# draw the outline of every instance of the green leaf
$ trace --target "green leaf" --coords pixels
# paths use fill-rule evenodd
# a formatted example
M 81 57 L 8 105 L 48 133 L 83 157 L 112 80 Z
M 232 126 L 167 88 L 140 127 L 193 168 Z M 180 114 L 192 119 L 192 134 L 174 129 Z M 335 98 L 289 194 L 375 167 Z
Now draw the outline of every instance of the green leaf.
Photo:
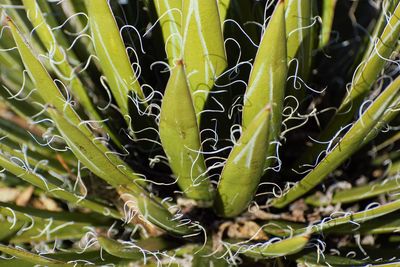
M 94 226 L 108 226 L 114 222 L 114 220 L 108 217 L 99 215 L 100 214 L 85 212 L 85 213 L 70 211 L 66 212 L 43 210 L 30 207 L 24 207 L 9 203 L 0 202 L 0 206 L 5 208 L 1 209 L 2 214 L 10 216 L 10 209 L 17 213 L 18 220 L 30 222 L 30 219 L 25 216 L 25 215 L 18 217 L 18 213 L 23 214 L 28 214 L 32 216 L 40 218 L 45 219 L 51 218 L 57 221 L 65 221 L 63 222 L 72 221 L 87 224 Z
M 389 169 L 388 172 L 389 175 L 398 175 L 400 172 L 400 161 L 398 161 L 400 160 L 396 161 L 391 164 Z
M 397 43 L 400 37 L 400 3 L 398 3 L 393 14 L 385 27 L 381 35 L 371 42 L 376 42 L 372 51 L 364 57 L 364 61 L 360 64 L 353 76 L 353 79 L 350 87 L 340 106 L 325 129 L 320 136 L 319 139 L 324 141 L 329 140 L 345 125 L 350 121 L 351 121 L 372 86 L 376 81 L 385 64 L 390 57 L 392 53 L 396 48 Z M 300 161 L 305 161 L 308 163 L 320 153 L 324 146 L 321 144 L 313 144 L 312 149 L 307 149 Z
M 302 255 L 296 259 L 296 262 L 299 263 L 303 264 L 306 266 L 344 266 L 342 267 L 349 266 L 353 266 L 351 267 L 358 266 L 366 266 L 368 263 L 368 261 L 354 259 L 347 257 L 338 256 L 326 254 L 325 252 L 323 256 L 320 255 L 316 252 L 309 252 Z M 370 266 L 372 265 L 367 265 Z
M 182 24 L 183 52 L 183 58 L 191 92 L 192 92 L 194 106 L 197 116 L 202 111 L 210 90 L 212 89 L 215 80 L 223 71 L 227 67 L 227 62 L 222 32 L 220 19 L 218 11 L 218 3 L 214 0 L 188 0 L 183 2 L 182 10 L 183 12 Z
M 9 267 L 32 267 L 32 263 L 22 260 L 14 258 L 10 259 L 0 259 L 0 265 L 6 266 Z
M 4 156 L 5 155 L 0 154 L 0 166 L 4 168 L 15 175 L 29 183 L 43 190 L 49 194 L 57 198 L 65 200 L 70 203 L 85 207 L 104 215 L 108 215 L 115 218 L 121 218 L 120 214 L 112 209 L 104 206 L 95 202 L 85 199 L 63 189 L 53 184 L 42 176 L 38 174 L 32 172 L 32 170 L 28 170 L 21 167 L 12 162 Z
M 95 144 L 95 136 L 81 120 L 72 107 L 68 104 L 63 96 L 46 70 L 40 62 L 35 56 L 30 48 L 13 22 L 9 19 L 9 23 L 20 54 L 27 69 L 38 90 L 49 107 L 48 111 L 51 117 L 54 121 L 58 129 L 74 154 L 80 160 L 94 173 L 112 185 L 125 184 L 133 182 L 129 179 L 135 180 L 138 179 L 135 173 L 117 156 L 113 153 L 102 143 L 98 141 Z M 123 168 L 118 168 L 118 166 L 123 166 Z
M 280 137 L 283 105 L 287 72 L 287 61 L 285 23 L 284 1 L 280 1 L 276 7 L 274 12 L 264 32 L 251 72 L 247 88 L 244 97 L 244 102 L 242 118 L 242 124 L 245 129 L 252 123 L 254 117 L 268 104 L 271 108 L 271 122 L 269 126 L 270 130 L 270 134 L 267 143 L 269 144 L 274 141 L 278 141 Z M 276 144 L 271 144 L 268 149 L 268 156 L 276 156 Z M 268 160 L 266 168 L 270 165 L 273 160 Z
M 389 85 L 377 98 L 353 125 L 345 135 L 318 165 L 301 180 L 283 194 L 281 197 L 274 199 L 273 206 L 280 208 L 284 207 L 293 201 L 306 193 L 317 185 L 330 173 L 334 170 L 347 159 L 363 145 L 368 134 L 382 119 L 387 112 L 394 112 L 398 113 L 400 110 L 395 108 L 400 103 L 394 103 L 393 100 L 400 100 L 400 77 L 399 77 Z
M 19 150 L 18 148 L 18 150 L 7 145 L 6 144 L 7 142 L 3 139 L 1 143 L 0 144 L 0 150 L 2 154 L 6 155 L 10 158 L 11 157 L 20 159 L 33 167 L 43 170 L 56 172 L 57 173 L 65 173 L 66 171 L 67 170 L 61 168 L 63 167 L 61 166 L 55 162 L 51 158 L 47 159 L 49 161 L 45 164 L 40 160 L 44 159 L 42 155 L 33 153 L 29 151 L 28 153 L 25 149 L 26 147 Z
M 219 16 L 221 21 L 221 25 L 223 25 L 225 19 L 226 19 L 230 5 L 231 0 L 218 0 L 218 2 Z
M 236 216 L 246 209 L 253 197 L 257 189 L 263 171 L 268 148 L 268 142 L 270 133 L 271 109 L 268 104 L 254 119 L 250 125 L 243 132 L 241 137 L 235 145 L 230 153 L 222 171 L 217 190 L 217 195 L 215 203 L 215 208 L 218 214 L 225 217 L 232 217 Z
M 3 113 L 2 117 L 7 119 L 11 119 L 16 116 L 6 110 L 12 111 L 20 117 L 20 121 L 27 122 L 31 131 L 37 130 L 36 132 L 44 133 L 47 129 L 41 125 L 34 125 L 36 126 L 29 125 L 32 121 L 31 117 L 39 113 L 39 109 L 31 103 L 23 102 L 12 97 L 13 92 L 8 92 L 5 90 L 0 90 L 0 99 L 1 101 L 0 108 L 5 110 L 6 112 Z M 9 81 L 2 80 L 0 77 L 0 82 L 5 86 L 9 88 L 11 86 L 15 87 L 12 81 L 10 85 Z M 11 115 L 8 118 L 7 114 Z
M 95 249 L 95 250 L 86 249 L 84 252 L 77 250 L 71 250 L 67 252 L 63 251 L 56 251 L 53 253 L 46 254 L 46 257 L 66 262 L 74 263 L 81 263 L 85 261 L 89 263 L 89 262 L 96 266 L 113 265 L 120 267 L 126 267 L 133 263 L 131 261 L 113 256 L 103 250 L 99 250 Z M 86 264 L 85 266 L 90 265 Z
M 306 96 L 305 86 L 298 87 L 299 81 L 301 78 L 300 84 L 308 81 L 310 75 L 312 64 L 312 54 L 315 44 L 314 40 L 316 28 L 316 20 L 313 15 L 316 4 L 314 0 L 306 0 L 302 1 L 294 0 L 285 1 L 285 3 L 286 40 L 287 47 L 288 77 L 290 77 L 286 86 L 286 96 L 294 96 L 300 104 Z M 289 105 L 296 109 L 297 103 L 296 101 L 289 101 Z M 286 122 L 285 127 L 290 128 L 289 127 Z
M 227 261 L 222 252 L 218 252 L 216 254 L 214 249 L 210 246 L 212 245 L 206 245 L 206 247 L 202 248 L 201 251 L 196 250 L 196 254 L 192 252 L 188 255 L 193 254 L 192 267 L 201 267 L 205 266 L 222 267 L 227 267 L 232 265 Z
M 270 220 L 265 223 L 265 227 L 262 227 L 265 233 L 280 237 L 285 237 L 290 236 L 293 232 L 293 231 L 298 229 L 305 228 L 306 225 L 303 223 L 297 223 L 289 221 L 283 220 Z
M 182 0 L 156 0 L 154 4 L 159 18 L 159 22 L 162 30 L 164 39 L 166 52 L 168 60 L 170 66 L 174 66 L 174 62 L 182 57 L 182 48 L 181 25 L 182 17 L 181 13 L 182 9 Z
M 116 22 L 111 9 L 107 0 L 99 0 L 95 1 L 89 0 L 85 1 L 87 7 L 91 31 L 96 53 L 100 61 L 101 67 L 106 77 L 112 93 L 118 105 L 121 110 L 121 114 L 129 121 L 129 116 L 128 104 L 129 100 L 128 95 L 133 92 L 141 99 L 145 99 L 137 77 L 134 72 L 122 39 Z
M 273 243 L 269 242 L 252 244 L 251 245 L 241 244 L 233 244 L 229 245 L 230 249 L 236 252 L 247 256 L 252 258 L 259 259 L 267 259 L 280 257 L 288 255 L 294 254 L 302 250 L 307 244 L 309 240 L 309 235 L 298 235 L 289 238 L 278 241 Z
M 381 9 L 379 17 L 374 27 L 374 29 L 370 36 L 368 36 L 369 42 L 368 41 L 368 46 L 366 49 L 365 48 L 363 61 L 367 60 L 369 56 L 374 49 L 375 43 L 373 40 L 377 40 L 382 33 L 388 21 L 388 16 L 393 13 L 395 9 L 399 2 L 399 0 L 384 0 L 381 5 Z
M 121 145 L 118 139 L 113 133 L 106 124 L 101 122 L 103 119 L 94 104 L 91 100 L 86 89 L 70 64 L 68 57 L 75 58 L 75 55 L 70 51 L 65 50 L 62 45 L 67 43 L 63 35 L 56 35 L 53 33 L 49 25 L 48 25 L 40 8 L 36 1 L 28 0 L 23 0 L 23 2 L 27 15 L 34 27 L 40 39 L 44 45 L 50 57 L 50 63 L 58 72 L 58 76 L 63 79 L 64 82 L 68 81 L 69 86 L 76 98 L 82 106 L 87 114 L 93 119 L 97 121 L 116 144 Z
M 9 53 L 1 52 L 0 55 L 0 61 L 3 67 L 2 70 L 7 69 L 5 68 L 9 69 L 23 71 L 21 61 L 19 61 Z M 4 49 L 3 45 L 0 44 L 0 46 L 3 50 Z M 4 36 L 3 38 L 5 38 Z
M 200 141 L 200 135 L 195 112 L 190 91 L 188 87 L 185 72 L 182 63 L 178 62 L 172 71 L 171 75 L 166 88 L 161 108 L 159 129 L 161 141 L 165 152 L 167 156 L 176 179 L 179 186 L 187 197 L 197 200 L 211 201 L 213 197 L 211 184 L 208 178 Z M 177 99 L 179 99 L 179 105 L 175 104 Z
M 12 0 L 2 0 L 2 4 L 7 5 L 5 6 L 10 6 L 10 8 L 5 8 L 4 11 L 11 16 L 16 23 L 21 28 L 23 32 L 30 32 L 30 27 L 28 27 L 28 23 L 26 19 L 22 16 L 20 15 L 23 13 L 18 12 L 18 9 L 14 8 L 15 4 Z M 40 44 L 40 42 L 37 37 L 38 36 L 32 36 L 32 40 L 31 38 L 32 43 L 34 43 L 35 49 L 41 54 L 45 54 L 43 48 Z M 46 67 L 50 67 L 49 66 L 46 62 Z M 1 38 L 2 40 L 3 42 L 3 38 Z
M 307 78 L 310 71 L 312 55 L 311 53 L 313 48 L 312 32 L 315 22 L 312 17 L 314 1 L 310 0 L 301 1 L 295 0 L 285 1 L 285 16 L 287 41 L 287 56 L 289 61 L 295 57 L 298 61 L 298 75 L 303 78 Z
M 73 55 L 72 51 L 65 51 L 58 43 L 65 47 L 68 47 L 68 43 L 64 35 L 58 34 L 53 33 L 50 26 L 48 25 L 47 21 L 49 21 L 53 23 L 52 27 L 58 26 L 55 23 L 53 16 L 47 16 L 47 20 L 45 18 L 40 5 L 48 11 L 49 7 L 47 2 L 39 1 L 41 0 L 32 1 L 26 0 L 22 0 L 26 14 L 28 19 L 32 24 L 36 33 L 37 33 L 40 40 L 48 52 L 51 53 L 53 58 L 64 67 L 69 66 L 66 56 L 67 52 L 69 56 Z
M 321 199 L 318 195 L 314 195 L 306 198 L 306 203 L 316 206 L 334 204 L 342 203 L 343 204 L 348 203 L 357 202 L 361 200 L 371 198 L 377 196 L 381 194 L 388 193 L 394 191 L 399 190 L 399 184 L 398 177 L 394 176 L 396 177 L 391 177 L 382 181 L 377 181 L 369 184 L 335 192 L 331 200 L 327 200 Z
M 393 144 L 399 140 L 400 140 L 400 132 L 396 132 L 398 133 L 393 134 L 393 136 L 392 136 L 374 148 L 378 151 L 381 150 L 386 147 Z
M 9 241 L 9 243 L 14 244 L 19 244 L 33 242 L 49 242 L 57 240 L 79 240 L 85 236 L 89 232 L 95 228 L 90 228 L 90 225 L 72 222 L 64 222 L 54 221 L 50 218 L 48 219 L 41 219 L 43 220 L 35 219 L 33 220 L 34 226 L 28 230 L 22 232 L 12 237 Z
M 22 249 L 9 246 L 7 246 L 0 244 L 0 251 L 28 262 L 32 263 L 36 265 L 53 266 L 73 266 L 73 264 L 68 264 L 64 262 L 35 254 L 28 251 Z
M 162 204 L 160 200 L 153 196 L 146 195 L 142 193 L 137 193 L 134 195 L 131 194 L 132 190 L 128 190 L 122 187 L 118 189 L 122 194 L 128 197 L 126 203 L 129 204 L 133 204 L 132 211 L 139 211 L 140 215 L 139 220 L 144 220 L 142 225 L 148 225 L 148 221 L 155 225 L 173 235 L 182 236 L 198 235 L 198 229 L 193 229 L 195 226 L 192 221 L 183 222 L 177 218 L 179 218 L 180 214 L 172 215 L 167 208 Z M 155 227 L 150 224 L 150 229 Z
M 373 130 L 369 132 L 363 141 L 363 145 L 367 144 L 368 143 L 373 140 L 376 136 L 378 134 L 382 131 L 382 129 L 397 117 L 399 113 L 398 110 L 398 106 L 400 102 L 400 95 L 397 95 L 397 97 L 393 99 L 393 107 L 388 109 L 376 125 Z
M 30 46 L 22 35 L 22 34 L 9 16 L 8 19 L 8 25 L 10 26 L 12 34 L 23 62 L 29 75 L 36 87 L 36 88 L 45 102 L 44 104 L 49 105 L 56 110 L 65 114 L 70 120 L 76 124 L 78 124 L 81 122 L 78 116 L 71 106 L 67 104 L 64 97 L 42 64 L 37 58 Z M 88 136 L 92 136 L 91 132 L 86 128 L 86 133 Z
M 400 200 L 396 200 L 385 204 L 362 211 L 357 212 L 353 213 L 351 212 L 347 213 L 343 216 L 322 221 L 322 222 L 301 229 L 297 229 L 294 233 L 299 234 L 307 232 L 308 233 L 316 233 L 325 232 L 335 227 L 343 225 L 354 225 L 354 227 L 358 227 L 358 225 L 371 220 L 376 219 L 399 210 L 400 208 Z
M 31 135 L 29 131 L 25 131 L 25 130 L 19 127 L 15 127 L 15 124 L 10 121 L 0 119 L 0 135 L 7 137 L 2 139 L 2 143 L 10 147 L 14 148 L 18 148 L 19 144 L 23 144 L 28 147 L 29 150 L 39 155 L 43 158 L 50 159 L 55 158 L 57 154 L 55 154 L 53 150 L 48 147 L 45 147 L 38 144 L 34 138 L 41 139 L 37 136 Z M 72 166 L 77 165 L 71 161 L 71 156 L 67 153 L 62 153 L 63 157 L 68 164 Z M 56 146 L 56 144 L 53 145 Z
M 14 218 L 10 216 L 11 217 L 0 218 L 0 241 L 5 242 L 7 242 L 14 236 L 23 228 L 26 223 L 26 222 L 21 220 L 13 221 Z M 11 218 L 8 221 L 7 218 Z
M 370 266 L 372 267 L 396 267 L 400 266 L 400 262 L 399 261 L 395 261 L 395 262 L 380 264 L 376 264 Z
M 370 234 L 378 235 L 381 234 L 390 234 L 398 232 L 400 229 L 400 219 L 398 218 L 399 212 L 395 212 L 384 216 L 383 216 L 378 219 L 369 221 L 362 223 L 359 227 L 355 225 L 351 226 L 345 224 L 338 227 L 334 227 L 328 230 L 327 233 L 331 232 L 335 234 L 349 234 L 360 233 L 365 235 Z
M 144 251 L 138 246 L 136 246 L 132 244 L 124 244 L 115 240 L 103 237 L 97 237 L 97 239 L 100 245 L 105 251 L 114 256 L 121 258 L 135 260 L 137 261 L 142 259 L 146 256 Z
M 79 133 L 79 129 L 71 124 L 56 112 L 52 116 L 58 116 L 56 120 L 58 128 L 64 137 L 74 153 L 91 171 L 108 182 L 113 186 L 122 189 L 125 184 L 125 193 L 129 194 L 132 193 L 132 201 L 137 203 L 137 207 L 144 219 L 143 223 L 148 224 L 147 220 L 166 230 L 179 235 L 193 232 L 186 227 L 179 227 L 180 222 L 173 219 L 173 215 L 163 206 L 157 198 L 151 196 L 139 185 L 135 183 L 135 180 L 131 181 L 127 177 L 137 174 L 134 173 L 128 174 L 129 167 L 123 169 L 119 166 L 126 166 L 126 164 L 116 165 L 111 162 L 108 154 L 103 154 L 101 150 L 96 150 L 96 146 L 92 143 L 90 139 Z M 73 140 L 71 137 L 79 136 L 79 139 Z
M 323 0 L 322 20 L 322 24 L 321 31 L 319 47 L 322 48 L 326 46 L 329 42 L 332 29 L 333 21 L 335 13 L 335 9 L 337 1 L 338 0 Z
M 142 261 L 143 259 L 150 260 L 152 255 L 150 251 L 159 252 L 168 248 L 169 246 L 168 242 L 159 238 L 150 238 L 139 240 L 136 242 L 123 242 L 117 241 L 113 239 L 108 238 L 99 236 L 97 240 L 102 248 L 111 255 L 123 259 L 128 259 L 138 261 Z

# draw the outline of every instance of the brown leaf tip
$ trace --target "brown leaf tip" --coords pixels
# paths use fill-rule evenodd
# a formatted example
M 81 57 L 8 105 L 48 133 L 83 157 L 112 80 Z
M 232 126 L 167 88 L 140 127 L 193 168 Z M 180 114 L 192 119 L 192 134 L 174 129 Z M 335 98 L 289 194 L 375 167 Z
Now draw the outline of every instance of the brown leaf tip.
M 265 111 L 270 111 L 272 109 L 270 104 L 267 104 L 264 108 Z
M 175 62 L 176 65 L 178 66 L 182 66 L 183 64 L 183 59 L 177 59 Z
M 12 23 L 12 20 L 10 16 L 6 15 L 3 17 L 1 24 L 2 22 L 2 25 L 8 25 L 11 21 Z

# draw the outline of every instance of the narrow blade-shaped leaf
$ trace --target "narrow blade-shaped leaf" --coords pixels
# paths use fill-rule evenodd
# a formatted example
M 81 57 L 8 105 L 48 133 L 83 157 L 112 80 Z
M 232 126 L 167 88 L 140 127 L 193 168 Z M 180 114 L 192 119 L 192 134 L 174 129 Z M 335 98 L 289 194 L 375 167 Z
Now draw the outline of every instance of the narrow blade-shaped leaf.
M 195 110 L 197 115 L 202 111 L 210 90 L 212 89 L 215 80 L 223 71 L 227 65 L 227 62 L 217 2 L 216 0 L 188 0 L 183 2 L 182 36 L 183 38 L 183 57 L 190 88 L 192 92 Z
M 287 41 L 287 53 L 288 61 L 296 57 L 299 61 L 298 70 L 302 73 L 301 77 L 305 78 L 310 71 L 311 58 L 312 58 L 311 52 L 313 47 L 311 38 L 312 28 L 315 23 L 312 18 L 312 14 L 314 1 L 310 0 L 301 1 L 297 0 L 285 1 L 285 17 Z
M 221 21 L 221 25 L 223 25 L 225 19 L 226 19 L 230 5 L 231 0 L 218 0 L 219 16 Z
M 323 266 L 339 266 L 343 267 L 366 266 L 371 266 L 373 265 L 369 265 L 367 261 L 354 259 L 349 257 L 342 256 L 338 256 L 326 254 L 325 253 L 323 257 L 320 256 L 318 252 L 310 252 L 297 258 L 296 261 L 299 264 L 303 264 L 306 266 L 312 267 Z
M 310 172 L 300 181 L 298 182 L 280 197 L 273 200 L 273 205 L 280 208 L 286 206 L 294 200 L 303 195 L 320 183 L 328 174 L 334 170 L 362 146 L 365 139 L 370 131 L 375 127 L 388 111 L 398 113 L 400 110 L 395 108 L 400 103 L 393 103 L 394 99 L 399 99 L 400 83 L 400 77 L 399 77 L 389 85 L 368 108 L 354 124 L 346 134 L 325 158 Z
M 280 257 L 288 255 L 294 254 L 302 250 L 307 244 L 309 240 L 309 235 L 304 234 L 295 236 L 273 243 L 269 242 L 263 243 L 258 243 L 250 245 L 232 245 L 231 249 L 252 258 L 261 259 L 267 259 Z
M 19 259 L 21 259 L 31 263 L 35 265 L 50 266 L 70 266 L 70 265 L 64 262 L 57 260 L 52 259 L 47 257 L 38 255 L 22 249 L 9 246 L 7 246 L 0 244 L 0 251 L 7 254 L 14 256 Z
M 223 168 L 217 190 L 217 194 L 215 206 L 218 214 L 225 217 L 233 217 L 241 213 L 248 206 L 256 191 L 263 171 L 268 148 L 268 144 L 270 120 L 270 115 L 271 111 L 268 105 L 255 117 L 253 121 L 242 134 L 238 142 L 234 146 Z
M 311 233 L 316 233 L 325 232 L 335 227 L 343 225 L 354 225 L 355 228 L 358 228 L 358 225 L 368 221 L 379 218 L 383 216 L 394 212 L 400 210 L 400 200 L 396 200 L 370 209 L 353 213 L 350 213 L 340 217 L 328 219 L 316 224 L 305 227 L 307 228 L 297 229 L 294 234 L 301 234 L 306 232 Z
M 325 205 L 342 203 L 342 204 L 355 202 L 359 201 L 363 199 L 371 198 L 377 196 L 381 194 L 387 193 L 399 190 L 400 180 L 399 182 L 398 177 L 392 177 L 382 181 L 374 182 L 370 184 L 365 185 L 356 187 L 349 189 L 336 192 L 333 196 L 331 200 L 327 200 L 321 199 L 319 195 L 314 195 L 306 198 L 306 203 L 317 206 L 321 205 Z
M 41 176 L 23 168 L 8 160 L 5 156 L 0 154 L 0 166 L 4 168 L 15 175 L 36 187 L 40 188 L 51 195 L 55 197 L 83 207 L 88 208 L 92 210 L 101 214 L 108 214 L 112 217 L 117 218 L 121 218 L 119 212 L 92 201 L 85 199 L 63 189 L 53 184 Z
M 211 201 L 213 196 L 211 185 L 208 178 L 200 141 L 200 135 L 195 112 L 190 91 L 188 87 L 184 68 L 182 62 L 178 62 L 172 71 L 170 79 L 167 85 L 161 109 L 160 118 L 160 137 L 171 167 L 177 179 L 177 183 L 184 192 L 187 197 L 198 200 Z M 179 99 L 179 106 L 175 101 Z
M 98 237 L 97 240 L 102 248 L 107 252 L 112 255 L 121 258 L 129 259 L 134 260 L 140 260 L 147 256 L 144 255 L 145 252 L 139 247 L 135 246 L 131 244 L 125 244 L 125 245 L 115 240 L 103 237 Z
M 287 72 L 287 61 L 285 23 L 284 2 L 280 0 L 273 14 L 263 35 L 255 60 L 250 76 L 247 88 L 244 97 L 244 102 L 242 118 L 242 124 L 245 129 L 248 127 L 258 113 L 268 104 L 271 106 L 271 115 L 270 134 L 267 142 L 278 141 L 280 135 L 281 127 L 283 103 L 285 92 L 285 88 Z M 270 145 L 268 155 L 273 157 L 276 153 L 276 145 Z M 269 160 L 267 165 L 273 162 Z
M 398 3 L 393 13 L 385 27 L 381 35 L 374 40 L 374 49 L 371 50 L 369 54 L 364 56 L 364 60 L 357 69 L 353 76 L 352 82 L 347 94 L 344 98 L 335 114 L 321 134 L 318 139 L 323 141 L 330 140 L 340 129 L 342 127 L 351 121 L 370 89 L 377 79 L 387 61 L 390 57 L 392 53 L 396 48 L 397 43 L 400 37 L 400 3 Z M 324 149 L 324 145 L 320 143 L 312 145 L 311 149 L 307 149 L 300 161 L 302 163 L 309 163 L 313 159 Z
M 120 145 L 119 141 L 114 134 L 105 123 L 100 123 L 103 119 L 96 108 L 94 104 L 91 100 L 82 82 L 73 69 L 68 60 L 68 57 L 76 58 L 75 56 L 71 51 L 67 52 L 60 44 L 66 43 L 65 37 L 64 39 L 62 35 L 55 35 L 52 31 L 50 26 L 48 25 L 40 8 L 36 1 L 27 0 L 23 0 L 23 2 L 27 15 L 39 36 L 40 39 L 51 56 L 50 64 L 58 71 L 59 75 L 64 81 L 68 81 L 71 89 L 76 98 L 86 111 L 86 113 L 91 118 L 98 121 L 98 122 L 110 136 L 116 144 Z
M 319 47 L 322 48 L 328 44 L 329 42 L 332 29 L 333 21 L 335 13 L 335 9 L 337 1 L 338 0 L 323 0 L 322 19 L 322 23 L 320 39 Z
M 330 125 L 336 125 L 336 121 L 342 125 L 348 121 L 354 113 L 368 91 L 377 78 L 387 60 L 395 49 L 400 36 L 400 2 L 395 9 L 388 23 L 384 29 L 383 32 L 376 41 L 375 47 L 372 51 L 369 56 L 356 72 L 349 92 L 343 101 L 337 112 L 337 119 L 336 117 Z M 342 115 L 346 118 L 341 119 Z
M 111 89 L 111 91 L 121 111 L 124 116 L 129 115 L 128 104 L 128 94 L 132 91 L 141 99 L 145 98 L 137 78 L 133 70 L 116 22 L 111 9 L 107 0 L 86 0 L 86 5 L 88 12 L 92 36 L 97 56 L 99 57 L 102 69 L 106 77 Z
M 368 36 L 369 39 L 368 46 L 364 52 L 364 56 L 363 60 L 367 60 L 369 55 L 370 55 L 373 50 L 375 46 L 375 44 L 374 40 L 377 40 L 382 33 L 388 21 L 388 16 L 393 13 L 396 7 L 399 2 L 399 0 L 384 0 L 382 3 L 382 9 L 380 13 L 380 15 L 376 23 L 373 31 L 370 36 Z
M 182 42 L 181 31 L 182 13 L 181 15 L 182 7 L 182 0 L 156 0 L 154 4 L 159 18 L 159 22 L 162 29 L 166 50 L 168 61 L 170 66 L 174 65 L 175 60 L 182 58 Z

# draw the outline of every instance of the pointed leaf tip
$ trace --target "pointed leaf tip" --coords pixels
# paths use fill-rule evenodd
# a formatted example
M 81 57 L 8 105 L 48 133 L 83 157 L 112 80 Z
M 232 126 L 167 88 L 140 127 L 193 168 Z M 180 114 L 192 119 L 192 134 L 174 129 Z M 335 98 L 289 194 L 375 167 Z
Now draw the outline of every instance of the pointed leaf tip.
M 217 213 L 224 217 L 233 217 L 241 213 L 248 206 L 256 191 L 264 168 L 264 164 L 267 154 L 269 144 L 268 141 L 270 133 L 269 128 L 271 117 L 271 106 L 268 104 L 260 111 L 251 123 L 243 132 L 239 140 L 234 146 L 227 160 L 222 172 L 217 191 L 217 197 L 215 207 Z

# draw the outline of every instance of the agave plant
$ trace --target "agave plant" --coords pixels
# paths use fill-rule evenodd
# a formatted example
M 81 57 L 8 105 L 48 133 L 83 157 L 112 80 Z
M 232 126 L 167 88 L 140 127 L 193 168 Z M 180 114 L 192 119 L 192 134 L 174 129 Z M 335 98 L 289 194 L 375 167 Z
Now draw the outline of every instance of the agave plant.
M 279 0 L 275 1 L 253 0 L 0 0 L 2 24 L 0 34 L 0 165 L 1 169 L 0 196 L 0 265 L 11 266 L 290 266 L 400 266 L 399 252 L 400 206 L 398 179 L 400 171 L 399 139 L 400 85 L 399 67 L 400 5 L 399 0 L 353 1 Z

